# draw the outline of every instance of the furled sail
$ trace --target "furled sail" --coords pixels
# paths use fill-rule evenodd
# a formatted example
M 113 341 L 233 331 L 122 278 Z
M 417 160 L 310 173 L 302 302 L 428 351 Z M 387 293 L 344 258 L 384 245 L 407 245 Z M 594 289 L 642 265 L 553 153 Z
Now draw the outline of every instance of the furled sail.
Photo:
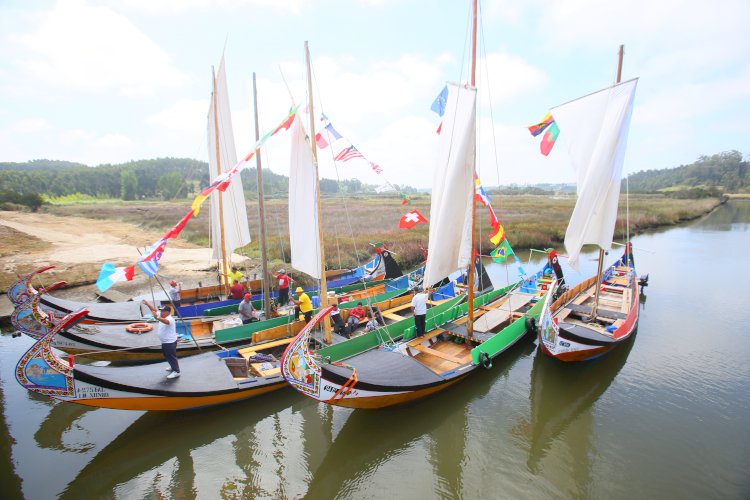
M 238 248 L 250 243 L 251 239 L 249 231 L 247 213 L 240 175 L 235 175 L 226 191 L 222 195 L 222 206 L 223 220 L 220 220 L 219 200 L 217 196 L 210 196 L 211 226 L 211 234 L 214 258 L 221 259 L 221 227 L 223 223 L 225 248 L 229 255 Z M 216 74 L 216 100 L 212 99 L 209 111 L 207 127 L 208 131 L 208 143 L 209 175 L 212 182 L 217 175 L 217 139 L 219 146 L 219 159 L 222 173 L 230 169 L 237 163 L 237 158 L 229 103 L 224 61 L 223 56 Z M 218 119 L 218 128 L 216 123 Z
M 594 244 L 603 249 L 610 248 L 616 221 L 623 163 L 631 117 L 637 79 L 633 79 L 564 104 L 550 110 L 568 147 L 577 178 L 577 202 L 567 228 L 564 242 L 571 267 L 578 270 L 578 258 L 583 245 Z
M 307 139 L 305 130 L 298 115 L 294 120 L 291 127 L 291 151 L 289 185 L 289 221 L 291 256 L 291 263 L 294 268 L 318 280 L 322 277 L 318 218 L 317 175 L 312 156 L 311 146 Z
M 442 127 L 438 142 L 438 154 L 435 168 L 431 200 L 428 256 L 424 278 L 424 285 L 432 286 L 453 272 L 467 267 L 472 259 L 471 251 L 472 205 L 474 198 L 474 167 L 475 163 L 476 113 L 475 109 L 476 89 L 456 84 L 448 84 L 448 94 Z

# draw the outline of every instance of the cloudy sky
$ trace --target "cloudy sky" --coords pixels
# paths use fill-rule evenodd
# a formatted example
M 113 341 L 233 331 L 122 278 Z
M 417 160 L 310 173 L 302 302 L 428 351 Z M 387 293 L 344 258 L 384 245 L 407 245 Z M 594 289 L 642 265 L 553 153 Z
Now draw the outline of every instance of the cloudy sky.
M 429 188 L 438 119 L 429 106 L 446 82 L 467 80 L 469 0 L 137 0 L 1 0 L 0 7 L 0 161 L 24 161 L 42 158 L 73 161 L 93 165 L 168 156 L 206 159 L 206 117 L 211 91 L 211 71 L 224 53 L 239 156 L 246 154 L 254 143 L 252 108 L 252 72 L 257 73 L 261 136 L 283 117 L 292 103 L 305 101 L 304 41 L 309 41 L 313 62 L 315 107 L 324 111 L 339 132 L 384 170 L 380 177 L 362 164 L 333 166 L 328 148 L 320 153 L 324 177 L 357 178 L 369 183 L 391 182 Z M 614 82 L 619 44 L 625 44 L 624 79 L 640 76 L 625 168 L 627 172 L 673 167 L 695 161 L 699 155 L 734 149 L 750 154 L 744 124 L 750 112 L 750 4 L 745 0 L 635 0 L 615 2 L 602 0 L 481 0 L 479 87 L 480 91 L 480 173 L 486 185 L 573 181 L 564 147 L 557 147 L 545 158 L 524 126 L 538 122 L 550 107 L 606 86 Z M 264 153 L 264 167 L 287 174 L 288 143 L 285 134 L 275 136 Z

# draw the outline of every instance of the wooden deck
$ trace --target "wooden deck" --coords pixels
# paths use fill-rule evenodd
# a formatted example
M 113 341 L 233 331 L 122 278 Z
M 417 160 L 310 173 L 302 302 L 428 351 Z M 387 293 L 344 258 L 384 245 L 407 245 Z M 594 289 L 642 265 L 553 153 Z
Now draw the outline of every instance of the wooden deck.
M 439 341 L 429 346 L 425 346 L 419 343 L 410 347 L 420 352 L 413 357 L 435 373 L 440 374 L 450 371 L 460 366 L 471 362 L 471 348 L 466 344 L 459 344 L 449 341 Z

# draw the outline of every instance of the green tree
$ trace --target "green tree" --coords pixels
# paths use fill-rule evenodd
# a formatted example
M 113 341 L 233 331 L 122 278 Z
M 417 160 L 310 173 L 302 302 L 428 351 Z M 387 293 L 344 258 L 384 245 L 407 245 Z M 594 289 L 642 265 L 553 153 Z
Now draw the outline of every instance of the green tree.
M 177 172 L 170 172 L 162 175 L 157 182 L 157 188 L 165 200 L 167 200 L 175 198 L 182 185 L 182 176 Z
M 121 198 L 127 201 L 136 199 L 137 193 L 138 180 L 134 171 L 130 170 L 123 170 L 120 172 Z

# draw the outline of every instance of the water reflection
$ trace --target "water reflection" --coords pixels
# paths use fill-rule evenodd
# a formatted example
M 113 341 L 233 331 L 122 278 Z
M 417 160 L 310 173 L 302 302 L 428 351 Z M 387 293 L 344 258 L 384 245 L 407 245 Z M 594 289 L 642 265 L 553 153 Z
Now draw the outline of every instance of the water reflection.
M 77 433 L 85 430 L 78 422 L 85 414 L 96 410 L 95 408 L 82 405 L 59 402 L 56 403 L 48 398 L 45 398 L 46 402 L 54 404 L 52 409 L 34 434 L 34 438 L 39 447 L 62 451 L 77 452 L 84 452 L 91 449 L 96 445 L 92 442 L 84 443 L 77 442 L 74 446 L 66 446 L 64 442 L 64 435 L 69 432 Z M 45 397 L 37 394 L 35 394 L 40 397 Z
M 529 449 L 527 467 L 534 475 L 545 474 L 548 453 L 552 450 L 567 449 L 571 459 L 564 465 L 571 470 L 554 480 L 560 481 L 566 478 L 575 483 L 568 486 L 575 497 L 590 497 L 589 487 L 592 481 L 592 458 L 597 455 L 592 443 L 594 432 L 594 408 L 596 403 L 605 392 L 625 364 L 637 336 L 636 331 L 631 339 L 606 355 L 587 363 L 561 363 L 548 358 L 538 351 L 533 359 L 529 399 L 531 411 L 530 420 L 521 424 L 528 438 Z M 552 460 L 558 467 L 560 460 L 559 453 Z

